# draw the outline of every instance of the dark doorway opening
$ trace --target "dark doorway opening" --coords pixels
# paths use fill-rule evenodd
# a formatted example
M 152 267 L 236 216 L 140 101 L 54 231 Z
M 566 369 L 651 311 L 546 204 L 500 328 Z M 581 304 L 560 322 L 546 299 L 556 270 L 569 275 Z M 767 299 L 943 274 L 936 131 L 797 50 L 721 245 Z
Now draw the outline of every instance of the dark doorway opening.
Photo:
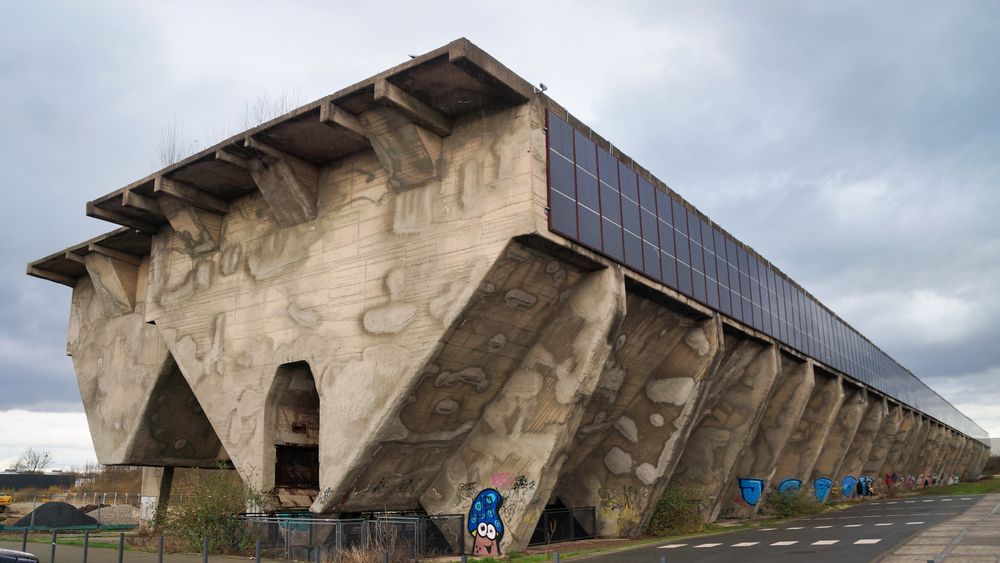
M 275 486 L 304 489 L 319 489 L 319 455 L 318 446 L 276 445 Z
M 274 469 L 274 485 L 286 506 L 306 506 L 319 489 L 320 479 L 319 464 L 319 414 L 320 400 L 310 366 L 305 362 L 295 362 L 279 366 L 270 392 L 271 416 L 274 431 L 275 464 Z

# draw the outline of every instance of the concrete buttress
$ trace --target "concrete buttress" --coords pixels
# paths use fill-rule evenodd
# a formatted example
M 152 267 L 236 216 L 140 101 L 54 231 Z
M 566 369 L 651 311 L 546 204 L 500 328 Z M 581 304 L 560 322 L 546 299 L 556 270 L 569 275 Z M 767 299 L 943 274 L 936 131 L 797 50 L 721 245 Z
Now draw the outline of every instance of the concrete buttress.
M 888 411 L 887 405 L 884 399 L 873 395 L 869 395 L 867 408 L 864 415 L 839 467 L 833 472 L 837 480 L 847 475 L 860 477 L 871 450 L 874 446 Z
M 672 473 L 692 427 L 692 418 L 708 374 L 718 358 L 722 335 L 719 318 L 695 319 L 629 292 L 628 311 L 590 402 L 556 489 L 556 496 L 567 506 L 597 506 L 597 536 L 635 536 L 641 532 Z
M 820 453 L 809 480 L 813 481 L 819 477 L 825 477 L 837 480 L 837 471 L 846 455 L 868 406 L 864 389 L 853 388 L 845 389 L 845 395 L 834 423 L 827 435 Z
M 779 371 L 778 348 L 732 334 L 726 331 L 721 362 L 705 388 L 705 396 L 696 424 L 678 464 L 672 481 L 692 488 L 702 501 L 703 518 L 713 522 L 721 509 L 721 497 L 730 479 L 734 478 L 735 465 L 741 451 L 747 446 L 759 423 L 766 405 L 765 401 Z
M 791 478 L 800 480 L 806 486 L 821 453 L 828 434 L 840 412 L 845 397 L 843 385 L 839 377 L 826 375 L 818 370 L 814 370 L 816 383 L 805 410 L 780 458 L 774 477 L 778 481 Z
M 539 517 L 552 495 L 561 466 L 565 460 L 583 415 L 583 408 L 593 392 L 612 348 L 614 335 L 625 315 L 625 290 L 621 270 L 605 269 L 588 274 L 572 292 L 536 344 L 529 349 L 520 365 L 509 377 L 498 395 L 487 407 L 466 438 L 462 447 L 446 461 L 442 470 L 421 497 L 420 502 L 429 513 L 446 514 L 464 512 L 471 501 L 461 491 L 493 487 L 505 498 L 499 513 L 506 525 L 501 547 L 505 551 L 517 551 L 526 547 Z M 502 460 L 503 476 L 496 471 Z
M 764 480 L 763 495 L 757 504 L 750 506 L 741 497 L 736 479 L 730 479 L 726 486 L 720 515 L 741 517 L 751 515 L 761 507 L 771 484 L 777 484 L 775 473 L 782 454 L 799 423 L 815 386 L 815 377 L 812 363 L 799 361 L 781 354 L 781 371 L 774 385 L 761 421 L 751 443 L 744 450 L 737 465 L 735 477 L 746 477 Z

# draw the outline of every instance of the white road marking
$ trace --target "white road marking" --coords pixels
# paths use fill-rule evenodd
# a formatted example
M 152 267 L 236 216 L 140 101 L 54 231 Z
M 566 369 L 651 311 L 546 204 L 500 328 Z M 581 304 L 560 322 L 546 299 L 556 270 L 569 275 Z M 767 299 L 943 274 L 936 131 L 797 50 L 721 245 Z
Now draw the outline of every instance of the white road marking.
M 753 546 L 758 544 L 760 542 L 739 542 L 741 543 L 734 544 L 730 547 L 748 547 Z
M 970 497 L 963 497 L 959 500 L 972 500 L 972 498 Z
M 886 503 L 889 505 L 898 504 L 898 501 L 891 501 Z
M 861 524 L 850 524 L 843 526 L 846 528 L 851 528 L 860 527 L 863 525 Z
M 881 539 L 860 539 L 856 541 L 853 543 L 856 545 L 868 545 L 880 543 Z
M 949 502 L 953 500 L 954 499 L 948 498 L 944 499 L 941 499 L 943 503 L 944 502 Z
M 926 523 L 922 521 L 915 521 L 913 522 L 908 522 L 905 524 L 910 525 L 920 525 Z
M 820 518 L 815 518 L 812 520 L 833 520 L 834 518 L 827 517 L 824 517 Z
M 778 541 L 780 542 L 775 542 L 769 545 L 774 546 L 789 546 L 798 543 L 798 541 Z
M 683 547 L 687 546 L 689 544 L 667 544 L 669 545 L 660 546 L 661 549 L 671 549 Z
M 891 526 L 894 524 L 892 523 L 876 523 L 875 526 Z
M 709 548 L 716 547 L 722 545 L 721 543 L 704 543 L 706 544 L 701 544 L 693 546 L 695 548 Z
M 820 526 L 815 526 L 814 529 L 828 529 L 834 527 L 830 525 L 822 525 Z
M 805 528 L 803 527 L 789 527 L 785 529 L 788 530 L 800 530 Z
M 933 498 L 928 500 L 923 500 L 922 502 L 926 503 L 929 502 L 934 502 Z
M 904 501 L 904 503 L 914 503 L 917 501 L 908 500 L 910 501 Z
M 761 528 L 758 530 L 763 531 L 773 531 L 778 529 L 776 528 Z
M 832 545 L 837 543 L 841 540 L 819 540 L 814 542 L 810 545 L 814 545 L 823 546 Z

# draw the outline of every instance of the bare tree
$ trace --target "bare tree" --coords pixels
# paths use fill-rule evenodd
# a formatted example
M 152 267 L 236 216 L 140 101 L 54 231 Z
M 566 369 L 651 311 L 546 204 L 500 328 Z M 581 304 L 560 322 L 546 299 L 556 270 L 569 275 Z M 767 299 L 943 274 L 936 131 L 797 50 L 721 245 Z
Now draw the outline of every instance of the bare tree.
M 161 166 L 168 166 L 195 152 L 198 148 L 197 141 L 188 140 L 178 124 L 176 117 L 171 117 L 162 131 L 157 152 L 157 159 Z
M 276 97 L 270 96 L 266 91 L 252 100 L 244 99 L 244 109 L 241 121 L 242 129 L 249 129 L 292 110 L 301 105 L 301 92 L 297 88 L 289 92 L 283 91 Z
M 209 139 L 223 139 L 229 135 L 224 130 L 208 131 L 202 140 L 192 139 L 179 124 L 176 117 L 171 117 L 161 132 L 156 158 L 161 168 L 175 163 L 209 145 Z M 240 122 L 241 130 L 247 130 L 269 120 L 289 112 L 301 104 L 301 94 L 298 88 L 289 91 L 283 91 L 277 96 L 272 96 L 265 92 L 253 99 L 245 98 Z
M 20 456 L 14 466 L 15 471 L 26 473 L 42 473 L 52 463 L 51 452 L 47 450 L 36 450 L 33 448 L 27 448 Z

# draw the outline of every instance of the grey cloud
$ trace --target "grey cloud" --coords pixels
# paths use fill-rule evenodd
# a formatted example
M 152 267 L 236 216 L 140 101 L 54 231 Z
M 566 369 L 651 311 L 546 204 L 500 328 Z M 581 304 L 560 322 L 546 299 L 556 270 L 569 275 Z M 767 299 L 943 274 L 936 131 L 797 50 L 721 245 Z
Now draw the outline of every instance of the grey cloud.
M 17 389 L 34 408 L 46 399 L 25 380 L 40 381 L 61 402 L 74 402 L 76 390 L 67 359 L 45 360 L 64 348 L 68 290 L 22 276 L 23 263 L 112 227 L 83 217 L 83 203 L 144 175 L 152 168 L 159 132 L 171 117 L 202 145 L 235 130 L 244 98 L 295 89 L 311 100 L 464 34 L 532 82 L 545 81 L 554 98 L 729 230 L 762 253 L 929 383 L 959 381 L 982 386 L 1000 365 L 995 336 L 1000 330 L 1000 233 L 994 216 L 1000 208 L 1000 57 L 1000 7 L 980 2 L 797 3 L 571 2 L 545 3 L 511 2 L 499 7 L 441 2 L 341 9 L 319 2 L 293 11 L 274 3 L 207 4 L 163 3 L 9 3 L 1 7 L 0 98 L 6 126 L 0 129 L 0 182 L 8 200 L 0 230 L 4 238 L 0 288 L 6 311 L 0 326 L 0 387 Z M 994 398 L 969 396 L 962 404 L 984 405 Z M 925 295 L 940 312 L 918 304 Z M 941 314 L 940 326 L 920 315 Z

